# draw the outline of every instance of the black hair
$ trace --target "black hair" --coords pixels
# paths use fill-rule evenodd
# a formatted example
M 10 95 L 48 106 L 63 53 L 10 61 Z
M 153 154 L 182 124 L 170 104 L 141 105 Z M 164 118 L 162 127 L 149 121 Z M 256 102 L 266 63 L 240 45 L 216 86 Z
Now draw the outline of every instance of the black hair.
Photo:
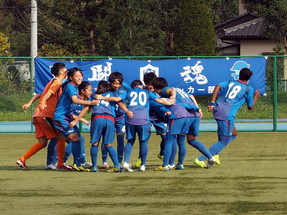
M 71 82 L 70 77 L 72 77 L 76 72 L 80 72 L 83 76 L 82 70 L 76 67 L 70 69 L 68 69 L 67 76 L 67 78 L 68 80 L 62 84 L 62 89 L 64 89 L 64 88 L 67 84 Z
M 61 69 L 66 67 L 64 63 L 58 62 L 56 64 L 55 62 L 51 69 L 51 71 L 54 76 L 58 76 L 59 74 L 59 72 Z
M 239 80 L 246 80 L 246 81 L 250 79 L 253 74 L 253 73 L 250 69 L 246 68 L 244 68 L 240 70 L 239 76 Z
M 117 80 L 120 82 L 121 85 L 123 81 L 123 77 L 122 73 L 118 72 L 112 72 L 109 76 L 109 80 L 108 78 L 109 83 L 113 83 L 116 79 Z
M 96 94 L 102 94 L 106 92 L 110 91 L 110 87 L 108 82 L 103 80 L 99 82 L 98 85 L 96 92 Z
M 151 85 L 153 80 L 158 77 L 156 75 L 156 74 L 152 72 L 148 73 L 146 73 L 143 78 L 145 85 Z
M 78 86 L 78 90 L 81 94 L 81 90 L 83 90 L 92 85 L 90 83 L 86 81 L 82 81 L 80 85 Z
M 76 67 L 68 69 L 67 77 L 69 80 L 71 76 L 72 77 L 76 72 L 80 72 L 82 75 L 83 76 L 82 70 L 79 68 Z
M 143 85 L 141 81 L 139 80 L 134 80 L 131 84 L 131 88 L 133 88 L 137 86 L 138 85 Z
M 163 88 L 168 86 L 168 82 L 166 81 L 167 80 L 161 77 L 157 77 L 159 78 L 155 78 L 152 82 L 153 87 L 156 89 L 163 89 Z

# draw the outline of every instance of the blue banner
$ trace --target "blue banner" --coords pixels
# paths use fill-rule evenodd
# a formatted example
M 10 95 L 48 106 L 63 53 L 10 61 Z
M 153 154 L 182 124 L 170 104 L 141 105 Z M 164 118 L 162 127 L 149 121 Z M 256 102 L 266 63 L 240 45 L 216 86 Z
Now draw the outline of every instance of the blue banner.
M 82 69 L 85 81 L 89 81 L 95 89 L 100 80 L 108 80 L 108 76 L 113 72 L 117 71 L 122 73 L 124 77 L 124 81 L 129 84 L 134 80 L 141 80 L 143 83 L 143 78 L 144 74 L 151 72 L 155 73 L 159 77 L 164 77 L 168 82 L 170 86 L 180 88 L 196 96 L 199 95 L 211 95 L 215 86 L 222 81 L 237 80 L 239 75 L 239 71 L 243 68 L 248 68 L 253 71 L 253 75 L 249 83 L 254 89 L 259 89 L 261 94 L 265 94 L 265 83 L 266 61 L 265 57 L 257 57 L 255 58 L 231 58 L 203 59 L 186 59 L 164 60 L 139 60 L 109 59 L 93 61 L 57 61 L 40 58 L 35 58 L 35 93 L 41 93 L 44 87 L 51 79 L 53 77 L 50 70 L 54 63 L 59 62 L 65 63 L 67 69 L 74 67 Z

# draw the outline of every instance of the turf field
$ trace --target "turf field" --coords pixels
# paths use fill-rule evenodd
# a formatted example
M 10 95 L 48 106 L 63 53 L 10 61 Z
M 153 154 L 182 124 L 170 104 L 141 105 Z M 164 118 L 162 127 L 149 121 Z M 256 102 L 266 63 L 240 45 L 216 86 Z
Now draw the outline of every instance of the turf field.
M 238 136 L 221 154 L 221 166 L 214 166 L 208 170 L 195 167 L 192 161 L 199 153 L 189 145 L 185 163 L 185 170 L 181 171 L 157 172 L 152 170 L 162 163 L 157 157 L 159 138 L 153 134 L 149 144 L 149 150 L 148 163 L 146 172 L 122 173 L 107 173 L 103 171 L 98 173 L 45 171 L 44 166 L 46 155 L 45 148 L 26 162 L 31 170 L 22 172 L 14 163 L 35 141 L 33 134 L 0 134 L 0 203 L 1 215 L 32 215 L 53 214 L 58 215 L 65 214 L 69 215 L 116 214 L 245 214 L 287 214 L 287 194 L 286 133 L 240 132 Z M 209 147 L 216 139 L 216 133 L 202 132 L 199 139 Z M 133 165 L 139 150 L 136 143 L 131 161 Z M 87 154 L 89 154 L 89 147 L 87 143 Z M 71 158 L 67 164 L 71 164 Z M 88 136 L 84 135 L 88 141 Z

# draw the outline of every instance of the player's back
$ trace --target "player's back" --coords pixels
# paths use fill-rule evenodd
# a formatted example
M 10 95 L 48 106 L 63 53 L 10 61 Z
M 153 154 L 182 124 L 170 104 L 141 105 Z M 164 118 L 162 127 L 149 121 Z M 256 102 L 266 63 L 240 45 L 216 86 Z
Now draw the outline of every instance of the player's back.
M 219 84 L 221 88 L 219 94 L 219 96 L 216 102 L 216 105 L 214 109 L 214 117 L 217 119 L 224 120 L 228 119 L 227 120 L 235 118 L 235 116 L 240 107 L 246 102 L 247 102 L 248 106 L 252 106 L 253 102 L 253 95 L 254 91 L 252 87 L 251 87 L 247 84 L 240 81 L 230 81 L 228 82 L 223 82 Z
M 92 115 L 97 114 L 106 114 L 111 115 L 115 117 L 115 107 L 116 103 L 114 102 L 110 102 L 105 100 L 101 100 L 99 104 L 92 107 Z M 116 95 L 116 93 L 114 92 L 105 92 L 107 93 L 103 93 L 102 96 L 107 97 L 115 97 Z
M 129 124 L 138 125 L 144 125 L 148 123 L 149 121 L 149 104 L 150 92 L 144 89 L 138 88 L 133 88 L 127 92 L 127 108 L 134 113 L 132 118 L 127 117 L 127 121 Z
M 62 93 L 61 83 L 58 79 L 54 78 L 46 85 L 43 91 L 39 100 L 39 104 L 41 102 L 44 96 L 48 93 L 52 93 L 52 94 L 48 100 L 46 102 L 46 106 L 48 106 L 41 111 L 37 108 L 35 109 L 34 114 L 33 116 L 35 117 L 39 116 L 44 117 L 54 118 L 53 117 L 57 103 L 59 98 Z

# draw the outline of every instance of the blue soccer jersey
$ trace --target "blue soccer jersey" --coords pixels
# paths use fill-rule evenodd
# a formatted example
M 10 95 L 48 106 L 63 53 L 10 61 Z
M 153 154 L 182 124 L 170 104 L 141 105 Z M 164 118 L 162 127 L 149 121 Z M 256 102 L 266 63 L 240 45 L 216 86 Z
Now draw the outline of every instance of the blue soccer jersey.
M 233 120 L 235 117 L 237 112 L 240 108 L 246 101 L 247 104 L 250 108 L 253 104 L 254 89 L 250 86 L 248 84 L 244 83 L 239 80 L 234 81 L 222 82 L 218 85 L 220 85 L 219 97 L 218 98 L 215 105 L 213 114 L 215 119 L 222 120 Z
M 183 90 L 175 87 L 166 87 L 162 89 L 162 96 L 164 97 L 168 96 L 167 92 L 170 88 L 171 89 L 175 90 L 176 94 L 176 102 L 181 105 L 186 109 L 187 109 L 190 115 L 190 117 L 197 117 L 201 115 L 198 112 L 199 108 L 198 108 L 190 97 L 190 95 Z
M 92 107 L 92 115 L 100 114 L 104 114 L 111 115 L 114 117 L 116 117 L 115 109 L 116 103 L 117 102 L 110 102 L 105 100 L 101 100 L 99 104 Z M 102 96 L 107 97 L 116 97 L 116 93 L 114 92 L 105 92 L 107 93 L 103 93 Z
M 119 90 L 115 91 L 116 95 L 116 96 L 121 97 L 126 97 L 126 95 L 127 91 L 131 89 L 131 88 L 127 83 L 123 82 L 122 85 L 122 86 Z M 117 122 L 119 120 L 124 120 L 125 114 L 125 112 L 116 105 L 116 118 Z
M 127 117 L 126 122 L 133 125 L 144 125 L 149 123 L 149 99 L 155 100 L 157 97 L 152 93 L 151 92 L 144 89 L 139 88 L 135 88 L 128 91 L 126 100 L 128 109 L 133 112 L 133 117 L 131 118 Z
M 78 93 L 78 88 L 72 83 L 68 83 L 64 88 L 62 93 L 58 101 L 55 111 L 54 118 L 52 119 L 59 121 L 65 119 L 69 119 L 73 120 L 72 116 L 73 110 L 71 107 L 72 103 L 73 104 L 72 98 L 75 94 L 77 97 Z
M 171 111 L 172 115 L 171 117 L 170 115 L 170 119 L 176 119 L 190 117 L 190 114 L 179 99 L 177 98 L 178 96 L 178 92 L 176 92 L 176 102 L 175 104 L 170 106 L 165 106 Z M 161 96 L 164 98 L 169 98 L 170 96 L 167 92 L 168 90 L 172 88 L 173 87 L 166 87 L 162 89 Z M 188 105 L 186 106 L 189 106 L 191 108 L 193 107 Z

